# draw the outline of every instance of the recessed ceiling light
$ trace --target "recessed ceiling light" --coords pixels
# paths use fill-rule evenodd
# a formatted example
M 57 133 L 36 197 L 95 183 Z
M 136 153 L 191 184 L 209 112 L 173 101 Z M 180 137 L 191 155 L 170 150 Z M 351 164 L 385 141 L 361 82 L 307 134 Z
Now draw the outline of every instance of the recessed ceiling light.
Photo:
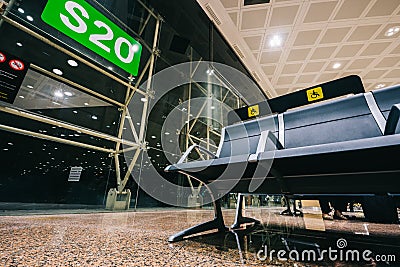
M 170 133 L 169 132 L 165 132 L 165 135 L 169 135 Z
M 90 105 L 89 104 L 85 102 L 84 105 L 86 106 Z
M 142 103 L 143 102 L 147 102 L 147 99 L 145 98 L 141 98 Z
M 24 9 L 20 8 L 18 8 L 18 12 L 22 13 L 23 14 L 25 12 Z
M 52 103 L 55 105 L 60 105 L 60 104 L 54 101 Z
M 151 136 L 152 139 L 156 139 L 156 136 L 152 135 L 154 136 Z
M 73 94 L 70 92 L 64 92 L 64 95 L 71 97 Z
M 19 95 L 19 98 L 24 99 L 25 97 L 21 95 L 20 97 Z
M 108 68 L 109 70 L 113 70 L 113 67 L 109 66 Z
M 385 33 L 384 35 L 388 37 L 390 37 L 400 32 L 400 26 L 396 26 L 389 28 Z
M 215 109 L 215 106 L 213 106 L 209 107 L 213 110 Z
M 63 72 L 59 69 L 55 68 L 54 70 L 53 68 L 53 72 L 56 74 L 61 76 L 62 74 L 63 76 Z
M 72 112 L 76 114 L 79 112 L 75 110 Z
M 27 88 L 33 89 L 33 86 L 31 85 L 27 85 Z
M 34 20 L 33 17 L 28 15 L 26 18 L 28 19 L 26 20 L 33 21 Z
M 282 44 L 282 38 L 280 36 L 276 35 L 274 35 L 269 41 L 270 48 L 271 47 L 280 47 Z
M 54 96 L 59 97 L 63 97 L 63 93 L 60 91 L 55 91 L 54 94 Z
M 78 64 L 75 60 L 71 59 L 67 61 L 68 64 L 73 67 L 77 67 L 78 65 Z
M 16 44 L 17 46 L 22 47 L 24 45 L 22 43 L 18 42 Z
M 94 120 L 97 120 L 99 118 L 95 115 L 93 115 L 90 117 Z
M 381 84 L 383 83 L 379 84 L 374 88 L 378 89 L 382 88 L 386 85 L 385 84 Z
M 333 69 L 337 69 L 341 67 L 341 63 L 334 63 L 332 67 Z

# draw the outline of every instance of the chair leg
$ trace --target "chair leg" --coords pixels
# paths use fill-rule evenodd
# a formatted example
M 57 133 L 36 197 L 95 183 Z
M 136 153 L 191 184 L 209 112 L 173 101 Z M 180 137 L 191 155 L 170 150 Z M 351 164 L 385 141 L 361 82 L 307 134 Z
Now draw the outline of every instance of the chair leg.
M 287 215 L 294 216 L 294 215 L 291 210 L 290 206 L 290 202 L 289 198 L 285 195 L 284 194 L 285 201 L 286 199 L 286 204 L 287 208 L 279 214 L 282 215 Z
M 296 216 L 302 216 L 303 214 L 301 210 L 297 209 L 296 204 L 296 200 L 294 200 L 293 205 L 293 215 Z
M 210 221 L 203 223 L 197 225 L 184 230 L 169 237 L 169 242 L 176 242 L 181 241 L 186 237 L 191 235 L 200 233 L 211 230 L 218 230 L 218 232 L 225 232 L 228 230 L 225 226 L 223 217 L 222 213 L 220 200 L 216 200 L 213 204 L 214 204 L 214 219 Z
M 245 217 L 243 215 L 243 207 L 244 195 L 240 194 L 238 196 L 238 201 L 236 209 L 236 213 L 234 225 L 233 223 L 231 227 L 233 229 L 239 229 L 241 224 L 249 223 L 260 224 L 260 221 L 257 220 L 253 218 Z

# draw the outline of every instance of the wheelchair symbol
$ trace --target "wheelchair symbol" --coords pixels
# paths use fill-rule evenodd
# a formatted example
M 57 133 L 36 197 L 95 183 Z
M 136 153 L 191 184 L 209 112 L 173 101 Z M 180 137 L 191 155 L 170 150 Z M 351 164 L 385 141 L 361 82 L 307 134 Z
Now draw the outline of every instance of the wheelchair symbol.
M 313 90 L 312 94 L 309 96 L 312 98 L 316 98 L 320 97 L 320 94 L 317 92 Z
M 250 113 L 252 116 L 257 115 L 257 110 L 255 108 L 251 108 Z

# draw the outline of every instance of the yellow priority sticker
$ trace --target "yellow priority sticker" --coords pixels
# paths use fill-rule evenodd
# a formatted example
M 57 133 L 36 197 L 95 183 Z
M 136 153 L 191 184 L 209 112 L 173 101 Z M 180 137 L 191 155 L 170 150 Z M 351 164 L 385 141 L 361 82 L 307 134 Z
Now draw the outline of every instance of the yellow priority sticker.
M 259 105 L 256 105 L 248 107 L 248 117 L 252 117 L 260 115 L 259 114 Z
M 323 94 L 322 87 L 315 87 L 317 88 L 313 88 L 306 91 L 308 101 L 310 102 L 325 98 L 324 97 Z

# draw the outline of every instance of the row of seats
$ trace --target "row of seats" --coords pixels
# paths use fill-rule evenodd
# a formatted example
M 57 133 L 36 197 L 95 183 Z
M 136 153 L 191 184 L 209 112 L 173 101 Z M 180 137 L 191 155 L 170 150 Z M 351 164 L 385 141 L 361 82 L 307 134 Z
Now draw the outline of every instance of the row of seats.
M 354 95 L 291 110 L 281 113 L 234 124 L 224 128 L 218 151 L 214 159 L 184 163 L 184 157 L 178 163 L 167 167 L 166 171 L 172 172 L 176 171 L 187 174 L 207 184 L 215 194 L 232 192 L 245 193 L 273 193 L 312 195 L 341 194 L 354 195 L 400 193 L 400 171 L 396 159 L 400 151 L 400 128 L 399 124 L 400 104 L 400 85 L 366 93 Z M 233 179 L 236 183 L 233 188 L 231 184 Z M 256 187 L 252 187 L 250 183 L 255 183 Z

